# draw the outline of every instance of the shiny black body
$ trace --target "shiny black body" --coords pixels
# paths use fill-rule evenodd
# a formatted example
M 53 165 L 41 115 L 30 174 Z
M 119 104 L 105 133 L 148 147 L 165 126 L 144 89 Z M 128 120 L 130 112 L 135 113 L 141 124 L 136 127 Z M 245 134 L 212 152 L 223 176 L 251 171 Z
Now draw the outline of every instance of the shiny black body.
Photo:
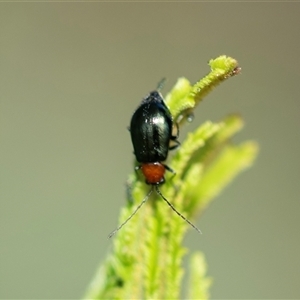
M 141 104 L 134 113 L 131 120 L 130 129 L 131 137 L 134 149 L 134 153 L 138 162 L 145 163 L 160 162 L 166 160 L 168 154 L 169 146 L 171 140 L 175 141 L 179 144 L 176 140 L 178 136 L 172 136 L 172 131 L 173 123 L 171 114 L 164 102 L 162 97 L 159 92 L 153 91 L 143 99 Z
M 180 144 L 177 139 L 178 137 L 179 131 L 177 123 L 175 123 L 177 130 L 176 135 L 172 135 L 173 123 L 171 114 L 164 102 L 162 97 L 158 91 L 154 91 L 145 97 L 140 105 L 134 113 L 131 120 L 130 127 L 130 132 L 136 158 L 140 165 L 136 166 L 135 170 L 141 170 L 145 178 L 145 182 L 152 186 L 146 197 L 142 201 L 135 209 L 131 215 L 109 235 L 110 238 L 116 233 L 134 216 L 144 203 L 148 200 L 154 190 L 169 205 L 174 212 L 200 233 L 202 232 L 175 208 L 172 203 L 165 198 L 159 189 L 159 185 L 163 184 L 165 180 L 164 175 L 166 170 L 176 174 L 172 169 L 163 163 L 167 158 L 169 150 L 174 149 Z M 120 287 L 123 283 L 121 278 Z M 173 141 L 172 145 L 169 144 Z

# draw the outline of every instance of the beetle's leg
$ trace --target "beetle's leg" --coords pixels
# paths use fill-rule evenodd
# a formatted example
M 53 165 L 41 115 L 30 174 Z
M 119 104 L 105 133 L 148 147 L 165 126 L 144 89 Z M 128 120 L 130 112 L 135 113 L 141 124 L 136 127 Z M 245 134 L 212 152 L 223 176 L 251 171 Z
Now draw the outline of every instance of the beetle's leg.
M 174 135 L 172 131 L 172 136 L 171 134 L 170 140 L 173 142 L 171 143 L 176 143 L 174 144 L 170 146 L 169 145 L 169 150 L 173 150 L 180 146 L 180 142 L 177 140 L 179 136 L 179 128 L 178 123 L 175 123 L 175 125 L 176 131 Z
M 171 168 L 167 165 L 163 164 L 163 165 L 167 171 L 171 172 L 175 177 L 176 173 L 172 168 Z
M 172 131 L 171 140 L 177 140 L 179 136 L 179 127 L 178 123 L 175 123 L 175 125 L 174 124 L 172 130 L 173 130 L 175 126 L 176 131 L 175 130 L 175 134 L 173 134 L 173 131 Z
M 136 172 L 141 169 L 141 165 L 137 165 L 136 167 L 135 165 L 135 170 Z
M 170 146 L 169 145 L 169 150 L 173 150 L 179 147 L 180 146 L 180 142 L 177 140 L 172 140 L 171 138 L 172 142 L 176 143 L 174 145 Z

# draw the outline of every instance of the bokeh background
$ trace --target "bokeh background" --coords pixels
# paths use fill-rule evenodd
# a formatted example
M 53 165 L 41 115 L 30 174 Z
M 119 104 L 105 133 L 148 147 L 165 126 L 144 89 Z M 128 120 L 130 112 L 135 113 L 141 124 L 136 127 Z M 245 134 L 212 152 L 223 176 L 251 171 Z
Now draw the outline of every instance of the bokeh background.
M 208 60 L 222 54 L 230 55 L 238 60 L 243 74 L 229 80 L 213 91 L 197 109 L 194 122 L 184 130 L 190 130 L 207 120 L 218 121 L 228 114 L 238 112 L 244 117 L 247 126 L 236 138 L 236 142 L 252 139 L 259 142 L 261 150 L 254 167 L 241 175 L 212 204 L 196 223 L 204 234 L 200 237 L 191 229 L 185 241 L 187 247 L 205 252 L 209 275 L 213 277 L 212 298 L 265 298 L 300 298 L 300 236 L 299 232 L 300 194 L 300 120 L 299 49 L 300 3 L 118 3 L 76 2 L 50 3 L 0 3 L 0 67 L 1 131 L 0 286 L 0 298 L 55 299 L 78 298 L 82 296 L 98 265 L 113 245 L 107 238 L 108 233 L 116 227 L 120 208 L 124 203 L 126 175 L 132 171 L 132 147 L 127 129 L 132 113 L 144 96 L 155 87 L 162 77 L 167 77 L 166 93 L 181 75 L 194 82 L 209 72 Z

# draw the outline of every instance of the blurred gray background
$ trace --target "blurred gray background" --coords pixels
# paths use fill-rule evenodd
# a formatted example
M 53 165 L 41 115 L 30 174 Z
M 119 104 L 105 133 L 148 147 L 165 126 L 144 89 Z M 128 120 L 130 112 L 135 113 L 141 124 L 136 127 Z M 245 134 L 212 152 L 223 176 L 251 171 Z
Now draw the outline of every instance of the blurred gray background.
M 212 298 L 300 298 L 300 242 L 299 238 L 300 188 L 300 123 L 299 54 L 300 4 L 294 3 L 72 3 L 0 3 L 0 20 L 1 178 L 0 298 L 38 298 L 75 299 L 82 296 L 98 265 L 113 245 L 107 238 L 108 233 L 116 227 L 120 208 L 124 203 L 126 175 L 132 171 L 132 147 L 127 127 L 134 110 L 145 95 L 154 88 L 162 77 L 169 78 L 163 93 L 170 89 L 178 77 L 184 76 L 194 82 L 209 72 L 208 60 L 222 54 L 230 55 L 238 60 L 242 69 L 242 75 L 232 78 L 213 91 L 197 109 L 194 122 L 184 130 L 190 130 L 207 120 L 218 121 L 228 114 L 238 112 L 244 117 L 247 126 L 236 138 L 236 143 L 251 138 L 259 142 L 261 150 L 254 167 L 241 175 L 212 204 L 196 223 L 204 234 L 200 237 L 191 229 L 186 239 L 186 247 L 204 252 L 207 258 L 209 275 L 213 277 Z

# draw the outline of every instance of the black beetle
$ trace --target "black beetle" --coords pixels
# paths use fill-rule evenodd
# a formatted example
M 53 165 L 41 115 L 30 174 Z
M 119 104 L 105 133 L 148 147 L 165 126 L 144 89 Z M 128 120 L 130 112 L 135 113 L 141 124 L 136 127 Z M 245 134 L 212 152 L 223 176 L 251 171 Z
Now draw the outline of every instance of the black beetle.
M 147 184 L 152 185 L 152 187 L 146 196 L 130 216 L 116 229 L 108 236 L 111 237 L 128 222 L 148 199 L 152 193 L 154 189 L 171 208 L 184 220 L 200 233 L 202 232 L 179 212 L 176 209 L 163 195 L 157 187 L 165 182 L 164 175 L 166 170 L 176 174 L 172 169 L 163 163 L 167 158 L 168 151 L 174 149 L 180 145 L 178 139 L 179 131 L 177 123 L 174 125 L 171 113 L 165 103 L 160 93 L 157 90 L 152 92 L 143 99 L 140 105 L 134 113 L 132 117 L 129 129 L 136 159 L 140 164 L 134 169 L 138 170 L 141 169 Z M 173 127 L 176 126 L 176 134 L 173 136 Z
M 177 130 L 176 135 L 172 135 L 173 127 L 173 122 L 171 114 L 164 102 L 162 97 L 158 91 L 153 91 L 143 99 L 141 104 L 134 113 L 131 120 L 130 128 L 131 138 L 134 149 L 134 153 L 138 162 L 142 164 L 136 168 L 141 169 L 147 184 L 156 185 L 162 184 L 164 181 L 164 174 L 166 169 L 174 173 L 168 166 L 161 163 L 167 159 L 169 149 L 175 149 L 180 144 L 177 140 L 178 136 L 178 127 L 176 123 Z M 173 146 L 169 145 L 171 141 L 175 142 Z

